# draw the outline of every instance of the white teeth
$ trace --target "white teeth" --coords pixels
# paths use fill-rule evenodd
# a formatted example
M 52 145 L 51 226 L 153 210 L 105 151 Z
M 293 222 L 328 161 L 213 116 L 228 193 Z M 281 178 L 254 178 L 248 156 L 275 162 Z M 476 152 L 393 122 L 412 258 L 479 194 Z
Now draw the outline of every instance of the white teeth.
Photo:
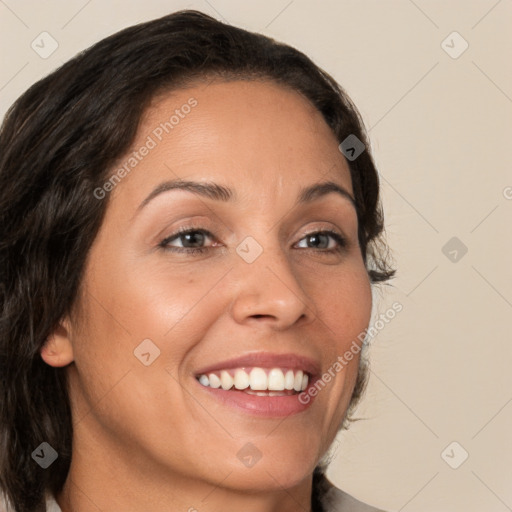
M 261 391 L 259 391 L 247 390 L 246 393 L 251 395 L 262 396 L 269 396 L 269 392 Z
M 268 386 L 268 380 L 267 375 L 262 368 L 253 368 L 251 371 L 249 376 L 250 380 L 250 388 L 253 390 L 267 390 Z
M 281 392 L 286 390 L 298 392 L 303 391 L 307 388 L 309 381 L 309 375 L 301 370 L 283 370 L 279 368 L 266 369 L 258 367 L 253 367 L 249 374 L 244 368 L 239 368 L 231 370 L 222 370 L 216 373 L 203 374 L 198 377 L 199 382 L 204 386 L 216 389 L 221 388 L 225 390 L 237 389 L 252 394 L 264 396 L 279 396 L 287 394 Z
M 221 380 L 220 378 L 222 388 L 225 390 L 228 390 L 232 388 L 234 383 L 233 377 L 226 371 L 222 371 L 221 374 Z
M 219 378 L 216 374 L 212 373 L 208 375 L 210 388 L 211 387 L 214 388 L 218 388 L 221 386 L 221 382 Z
M 298 392 L 301 391 L 302 385 L 303 374 L 302 370 L 300 370 L 295 373 L 294 384 L 294 390 Z
M 249 375 L 243 370 L 238 368 L 235 372 L 234 380 L 234 384 L 235 388 L 241 390 L 245 389 L 249 387 L 250 383 Z
M 268 377 L 268 390 L 279 391 L 285 389 L 285 379 L 282 370 L 278 368 L 273 368 L 275 369 L 270 370 Z
M 285 378 L 285 389 L 288 390 L 292 390 L 294 387 L 294 374 L 292 370 L 288 370 L 286 373 Z
M 308 386 L 308 384 L 309 378 L 307 374 L 304 374 L 302 380 L 301 392 L 302 391 L 304 391 Z
M 251 395 L 264 396 L 268 397 L 269 396 L 291 396 L 279 391 L 253 391 L 249 389 L 248 389 L 244 392 Z

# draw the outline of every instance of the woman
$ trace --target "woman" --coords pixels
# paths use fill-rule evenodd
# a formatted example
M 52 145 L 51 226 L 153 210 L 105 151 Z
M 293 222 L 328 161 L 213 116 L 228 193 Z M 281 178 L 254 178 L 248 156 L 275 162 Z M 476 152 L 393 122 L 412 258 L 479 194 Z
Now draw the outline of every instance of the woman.
M 2 384 L 0 486 L 15 511 L 114 511 L 319 510 L 376 511 L 328 483 L 323 458 L 339 429 L 347 426 L 366 381 L 366 359 L 360 354 L 371 311 L 371 285 L 394 275 L 384 259 L 378 177 L 358 111 L 337 83 L 299 51 L 265 37 L 223 24 L 197 11 L 183 11 L 121 31 L 96 44 L 29 89 L 8 111 L 1 133 L 0 175 L 2 284 L 1 353 Z

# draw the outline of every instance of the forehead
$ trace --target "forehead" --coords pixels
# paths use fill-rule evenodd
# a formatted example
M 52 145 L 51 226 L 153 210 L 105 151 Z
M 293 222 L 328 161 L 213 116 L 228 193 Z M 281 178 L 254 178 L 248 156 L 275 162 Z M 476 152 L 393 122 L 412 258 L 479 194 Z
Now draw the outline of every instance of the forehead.
M 350 173 L 345 159 L 338 148 L 338 141 L 321 114 L 307 99 L 297 92 L 274 82 L 237 80 L 226 82 L 199 83 L 193 86 L 162 94 L 155 98 L 141 120 L 138 132 L 130 151 L 116 164 L 116 169 L 127 168 L 121 183 L 113 191 L 113 196 L 124 195 L 124 201 L 137 202 L 160 181 L 179 178 L 200 179 L 228 184 L 233 188 L 245 188 L 245 192 L 253 191 L 276 197 L 321 179 L 335 180 L 351 191 Z

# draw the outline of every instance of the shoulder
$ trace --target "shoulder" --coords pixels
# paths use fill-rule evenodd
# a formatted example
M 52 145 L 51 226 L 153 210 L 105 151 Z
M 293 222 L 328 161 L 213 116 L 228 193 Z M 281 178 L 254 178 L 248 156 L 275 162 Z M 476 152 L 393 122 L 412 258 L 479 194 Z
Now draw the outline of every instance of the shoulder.
M 329 482 L 329 488 L 323 498 L 323 502 L 326 512 L 386 512 L 381 509 L 376 508 L 360 501 L 336 487 Z

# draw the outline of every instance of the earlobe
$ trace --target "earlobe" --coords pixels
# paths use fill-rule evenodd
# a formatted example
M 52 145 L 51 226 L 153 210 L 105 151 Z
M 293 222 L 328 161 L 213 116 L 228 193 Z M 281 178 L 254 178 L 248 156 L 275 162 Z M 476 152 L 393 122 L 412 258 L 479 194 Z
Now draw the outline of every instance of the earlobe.
M 64 367 L 74 361 L 73 350 L 70 338 L 70 333 L 69 324 L 66 322 L 62 322 L 46 340 L 40 351 L 41 358 L 50 366 L 55 367 Z

